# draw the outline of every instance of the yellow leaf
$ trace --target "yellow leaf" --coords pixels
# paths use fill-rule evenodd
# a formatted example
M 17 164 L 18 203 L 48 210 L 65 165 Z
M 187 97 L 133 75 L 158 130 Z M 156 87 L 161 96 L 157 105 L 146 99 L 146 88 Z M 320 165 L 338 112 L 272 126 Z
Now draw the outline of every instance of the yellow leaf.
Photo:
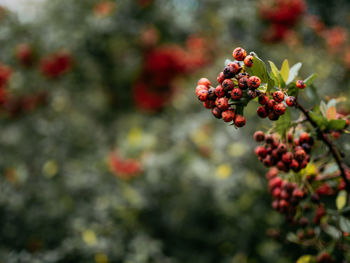
M 45 176 L 50 178 L 56 175 L 58 171 L 58 166 L 56 162 L 57 161 L 52 160 L 48 160 L 50 161 L 47 161 L 44 165 L 42 169 Z
M 332 120 L 336 119 L 336 110 L 335 106 L 332 106 L 328 108 L 327 113 L 327 118 L 328 120 Z
M 127 138 L 129 144 L 132 145 L 137 145 L 141 142 L 143 133 L 141 129 L 137 127 L 133 127 L 129 132 Z
M 298 259 L 296 263 L 311 263 L 313 258 L 311 255 L 304 255 Z
M 346 205 L 347 199 L 347 194 L 345 190 L 343 190 L 339 192 L 337 197 L 336 200 L 336 205 L 338 210 L 341 210 Z
M 236 142 L 238 143 L 234 143 L 228 146 L 228 152 L 230 156 L 235 157 L 239 157 L 244 155 L 247 151 L 247 145 L 242 143 Z
M 216 170 L 216 176 L 222 179 L 224 179 L 230 176 L 232 172 L 232 169 L 230 165 L 228 164 L 222 164 L 218 166 Z
M 282 64 L 281 70 L 280 73 L 285 83 L 286 82 L 287 82 L 289 75 L 289 64 L 287 59 L 285 59 Z
M 89 230 L 85 230 L 82 234 L 82 237 L 84 241 L 87 245 L 93 245 L 97 243 L 97 239 L 95 233 L 91 230 L 87 229 Z
M 98 263 L 108 263 L 108 258 L 105 254 L 101 253 L 96 253 L 94 257 L 95 258 L 95 262 Z

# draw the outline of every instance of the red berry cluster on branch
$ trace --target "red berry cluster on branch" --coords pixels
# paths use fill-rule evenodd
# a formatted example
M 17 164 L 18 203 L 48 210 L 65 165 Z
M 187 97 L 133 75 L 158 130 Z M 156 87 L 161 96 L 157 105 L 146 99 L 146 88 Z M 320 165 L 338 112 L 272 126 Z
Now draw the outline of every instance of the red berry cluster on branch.
M 258 142 L 264 142 L 264 145 L 256 147 L 255 152 L 259 159 L 266 167 L 270 167 L 274 166 L 278 168 L 278 170 L 285 172 L 289 172 L 291 170 L 298 172 L 302 169 L 306 167 L 310 159 L 309 153 L 313 144 L 313 139 L 305 132 L 301 133 L 298 139 L 293 139 L 293 135 L 290 133 L 288 134 L 288 138 L 286 143 L 281 142 L 274 134 L 269 134 L 265 135 L 262 131 L 257 131 L 254 135 L 254 139 Z
M 220 72 L 217 78 L 219 85 L 215 88 L 211 86 L 211 82 L 206 78 L 202 78 L 198 81 L 196 89 L 196 95 L 199 100 L 203 102 L 204 107 L 212 110 L 212 114 L 217 118 L 222 119 L 226 122 L 231 122 L 231 120 L 236 127 L 242 127 L 246 124 L 246 120 L 243 114 L 243 105 L 245 105 L 251 100 L 255 98 L 259 93 L 257 89 L 261 84 L 260 78 L 256 76 L 249 76 L 245 69 L 253 66 L 253 55 L 247 55 L 247 52 L 243 48 L 239 47 L 233 51 L 233 56 L 236 61 L 228 63 L 222 72 Z
M 270 120 L 274 121 L 278 120 L 280 116 L 284 114 L 286 110 L 286 105 L 290 107 L 294 106 L 295 104 L 295 97 L 291 96 L 286 96 L 281 90 L 274 92 L 270 98 L 268 94 L 260 94 L 258 98 L 258 101 L 261 106 L 258 107 L 257 111 L 257 115 L 262 118 L 266 118 L 267 116 Z

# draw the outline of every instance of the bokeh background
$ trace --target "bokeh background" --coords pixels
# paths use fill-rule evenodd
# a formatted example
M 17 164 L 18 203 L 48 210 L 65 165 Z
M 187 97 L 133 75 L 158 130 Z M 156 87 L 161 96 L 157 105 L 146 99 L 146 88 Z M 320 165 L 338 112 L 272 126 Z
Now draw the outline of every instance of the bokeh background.
M 214 118 L 196 99 L 194 91 L 198 78 L 205 76 L 214 82 L 235 47 L 240 46 L 280 65 L 286 57 L 292 65 L 300 61 L 304 63 L 300 75 L 305 77 L 314 72 L 318 75 L 315 87 L 320 95 L 344 97 L 340 112 L 349 114 L 349 105 L 345 97 L 349 97 L 350 45 L 349 39 L 350 3 L 346 0 L 329 1 L 325 0 L 52 0 L 2 0 L 0 12 L 0 150 L 0 262 L 90 262 L 103 263 L 114 262 L 133 263 L 222 262 L 238 263 L 273 262 L 284 263 L 293 262 L 309 250 L 285 239 L 288 229 L 282 216 L 271 210 L 271 200 L 266 190 L 265 169 L 254 157 L 252 136 L 254 131 L 271 125 L 255 117 L 255 107 L 249 107 L 245 113 L 248 120 L 246 127 L 238 130 Z M 303 101 L 310 104 L 319 96 L 312 88 L 303 94 Z M 342 142 L 345 152 L 350 152 L 350 142 L 344 138 Z

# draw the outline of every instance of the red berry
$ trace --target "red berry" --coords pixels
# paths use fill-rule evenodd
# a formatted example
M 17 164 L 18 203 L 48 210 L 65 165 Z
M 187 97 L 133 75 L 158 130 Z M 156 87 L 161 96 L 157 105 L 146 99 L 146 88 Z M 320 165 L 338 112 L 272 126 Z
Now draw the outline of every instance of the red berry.
M 227 91 L 232 90 L 234 87 L 234 82 L 230 79 L 226 79 L 222 82 L 222 86 L 226 92 Z
M 304 197 L 304 193 L 301 189 L 297 188 L 295 189 L 294 190 L 292 194 L 292 196 L 296 198 L 301 199 Z
M 274 138 L 273 134 L 267 134 L 265 137 L 265 142 L 268 144 L 273 144 L 274 142 Z
M 204 89 L 202 89 L 198 91 L 198 93 L 197 97 L 200 101 L 204 101 L 203 102 L 207 100 L 208 96 L 208 90 Z
M 300 162 L 304 161 L 306 156 L 306 152 L 302 149 L 297 150 L 294 154 L 294 158 L 299 162 Z
M 229 109 L 230 110 L 223 111 L 222 114 L 222 119 L 226 122 L 230 122 L 234 119 L 235 113 L 234 111 Z
M 224 81 L 225 77 L 223 72 L 220 72 L 217 78 L 217 80 L 220 84 Z
M 222 115 L 222 111 L 217 107 L 215 107 L 212 109 L 212 113 L 216 118 L 220 119 L 222 117 L 221 113 Z
M 242 48 L 241 47 L 237 47 L 233 52 L 233 57 L 238 61 L 243 61 L 244 59 L 247 55 L 246 51 Z
M 272 203 L 272 208 L 276 210 L 280 209 L 279 208 L 279 201 L 278 200 L 274 200 Z
M 265 158 L 267 155 L 267 151 L 265 147 L 261 146 L 257 146 L 255 149 L 255 153 L 258 157 Z
M 272 192 L 272 196 L 277 199 L 280 197 L 282 190 L 281 192 L 281 188 L 275 188 Z
M 249 74 L 245 72 L 242 72 L 238 74 L 237 77 L 238 80 L 243 77 L 245 77 L 249 78 Z
M 25 43 L 21 44 L 19 44 L 16 48 L 15 53 L 16 51 L 16 57 L 20 63 L 21 63 L 25 66 L 30 66 L 33 64 L 35 57 L 35 53 L 34 55 L 33 49 L 29 44 Z
M 215 95 L 220 98 L 220 97 L 224 97 L 225 96 L 225 92 L 224 88 L 220 85 L 218 85 L 215 89 Z
M 269 182 L 269 187 L 270 191 L 277 187 L 279 187 L 280 188 L 282 184 L 283 181 L 282 178 L 278 177 L 276 177 L 272 178 Z
M 288 208 L 289 207 L 289 203 L 285 200 L 284 201 L 283 199 L 279 201 L 279 205 L 280 209 L 284 210 Z
M 240 115 L 236 115 L 235 120 L 234 122 L 237 127 L 242 127 L 246 124 L 246 120 L 244 116 Z
M 279 116 L 284 114 L 286 110 L 286 105 L 285 107 L 284 103 L 279 103 L 275 105 L 274 108 L 274 112 L 276 115 L 280 115 Z
M 231 93 L 231 96 L 233 100 L 237 100 L 241 99 L 241 98 L 243 94 L 242 90 L 238 88 L 234 88 Z
M 272 121 L 277 121 L 279 119 L 279 115 L 278 115 L 273 111 L 272 111 L 268 113 L 268 118 Z
M 253 56 L 249 55 L 245 57 L 244 61 L 244 65 L 248 67 L 252 67 L 253 65 Z
M 263 162 L 264 166 L 269 167 L 271 167 L 273 165 L 272 160 L 270 155 L 266 156 L 263 160 Z
M 234 68 L 235 72 L 235 74 L 238 74 L 241 70 L 241 65 L 239 63 L 235 62 L 232 62 L 227 65 L 230 66 Z
M 197 84 L 199 85 L 203 85 L 208 87 L 212 84 L 211 83 L 207 78 L 203 78 L 199 79 L 199 80 Z
M 330 255 L 326 252 L 324 252 L 320 254 L 317 258 L 317 263 L 330 263 L 334 262 Z
M 285 200 L 289 198 L 289 195 L 287 191 L 286 190 L 282 190 L 284 191 L 281 191 L 280 197 L 282 198 L 280 199 L 285 199 Z
M 273 109 L 276 104 L 276 102 L 272 99 L 271 99 L 266 103 L 268 104 L 266 104 L 269 109 L 272 110 L 273 110 Z
M 303 160 L 300 164 L 300 168 L 303 169 L 307 166 L 308 162 L 307 160 Z
M 228 109 L 229 108 L 228 99 L 223 97 L 224 98 L 217 98 L 215 102 L 216 106 L 221 110 L 223 111 Z
M 277 103 L 278 101 L 278 103 L 283 101 L 284 99 L 284 93 L 281 91 L 277 91 L 273 93 L 273 98 Z
M 254 137 L 255 141 L 260 142 L 261 142 L 265 140 L 265 137 L 264 132 L 261 131 L 257 131 L 254 133 Z
M 198 85 L 196 88 L 196 95 L 198 98 L 199 92 L 199 91 L 205 89 L 203 90 L 208 90 L 208 88 L 206 86 L 202 85 Z
M 274 149 L 273 151 L 272 149 L 271 155 L 273 159 L 273 160 L 277 162 L 280 158 L 280 152 L 279 154 L 278 149 Z
M 300 169 L 299 163 L 294 159 L 293 159 L 289 166 L 294 172 L 298 172 Z
M 304 132 L 300 134 L 299 141 L 300 144 L 307 143 L 310 141 L 310 137 L 308 133 Z
M 224 69 L 224 71 L 223 71 L 225 79 L 229 79 L 234 77 L 237 72 L 235 68 L 229 65 L 227 65 Z
M 268 112 L 265 107 L 261 106 L 260 105 L 257 109 L 257 115 L 262 118 L 266 118 L 268 116 Z
M 256 89 L 260 86 L 261 82 L 260 78 L 256 76 L 252 76 L 249 78 L 248 85 L 249 89 Z
M 216 98 L 215 92 L 215 88 L 214 87 L 210 87 L 208 90 L 208 99 L 211 100 L 215 100 Z
M 290 96 L 286 98 L 286 104 L 290 107 L 296 106 L 295 105 L 296 101 L 295 97 L 291 96 Z
M 300 89 L 304 89 L 306 86 L 304 82 L 305 81 L 299 80 L 297 80 L 296 83 L 296 87 Z
M 283 153 L 287 152 L 287 146 L 285 144 L 281 143 L 279 144 L 277 149 L 279 154 L 285 154 Z
M 257 96 L 257 92 L 254 90 L 248 90 L 247 92 L 247 96 L 252 99 L 253 99 Z
M 292 162 L 293 158 L 293 156 L 291 152 L 287 152 L 283 154 L 282 157 L 282 161 L 286 164 L 290 164 Z
M 285 171 L 286 170 L 286 166 L 284 162 L 280 161 L 279 161 L 276 166 L 280 171 Z
M 208 101 L 203 102 L 203 106 L 208 109 L 211 109 L 215 107 L 215 101 L 211 100 L 206 100 Z
M 270 180 L 278 175 L 278 169 L 274 167 L 272 168 L 270 168 L 268 172 L 266 174 L 266 179 Z
M 260 94 L 258 97 L 258 101 L 260 105 L 265 105 L 267 104 L 269 100 L 268 96 L 264 94 Z
M 239 78 L 238 83 L 239 88 L 243 89 L 243 90 L 247 89 L 249 84 L 249 80 L 247 76 L 242 76 L 244 77 Z

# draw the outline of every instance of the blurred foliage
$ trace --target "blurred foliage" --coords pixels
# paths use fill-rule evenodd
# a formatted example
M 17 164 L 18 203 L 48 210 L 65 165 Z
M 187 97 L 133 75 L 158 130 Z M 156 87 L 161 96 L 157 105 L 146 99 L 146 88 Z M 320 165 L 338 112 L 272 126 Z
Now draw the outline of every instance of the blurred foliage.
M 254 108 L 248 108 L 245 114 L 255 122 L 239 132 L 206 115 L 195 99 L 193 89 L 195 81 L 202 73 L 216 79 L 217 66 L 222 67 L 227 53 L 236 45 L 243 45 L 248 50 L 256 50 L 265 60 L 270 59 L 280 63 L 286 56 L 291 64 L 304 61 L 302 76 L 306 76 L 315 68 L 319 76 L 317 83 L 321 93 L 349 95 L 349 71 L 338 56 L 329 53 L 323 41 L 301 20 L 293 26 L 295 42 L 287 38 L 275 43 L 264 43 L 261 33 L 266 26 L 258 15 L 259 3 L 255 1 L 171 0 L 106 1 L 88 0 L 73 1 L 63 0 L 51 0 L 39 7 L 46 11 L 35 20 L 26 24 L 21 23 L 15 15 L 6 10 L 2 11 L 0 26 L 0 61 L 12 69 L 12 75 L 6 87 L 8 98 L 2 109 L 0 140 L 2 155 L 0 162 L 0 262 L 126 262 L 281 262 L 294 262 L 300 256 L 314 251 L 302 250 L 294 244 L 273 239 L 276 227 L 284 228 L 283 219 L 270 208 L 271 200 L 267 193 L 263 167 L 255 161 L 251 137 L 257 125 L 269 125 L 256 119 Z M 174 61 L 196 61 L 192 70 L 179 70 L 169 77 L 170 85 L 161 85 L 155 92 L 153 82 L 149 85 L 151 94 L 167 98 L 165 104 L 150 111 L 138 109 L 133 88 L 139 80 L 149 81 L 143 74 L 148 52 L 170 47 L 181 51 Z M 308 1 L 308 10 L 330 25 L 337 24 L 336 13 L 350 10 L 342 5 L 335 4 L 332 18 L 320 1 Z M 62 73 L 51 79 L 42 69 L 44 61 L 61 52 L 69 55 L 68 62 L 59 62 L 48 68 Z M 18 44 L 28 44 L 33 52 L 33 62 L 27 67 L 18 57 Z M 28 108 L 24 99 L 44 91 L 47 97 L 43 102 Z M 204 41 L 204 47 L 199 56 L 196 50 Z M 344 151 L 349 151 L 350 145 L 344 140 Z M 311 101 L 314 95 L 310 93 L 303 99 Z M 135 93 L 142 102 L 145 94 Z M 348 110 L 348 105 L 344 102 L 344 110 Z M 199 42 L 188 41 L 199 38 Z

